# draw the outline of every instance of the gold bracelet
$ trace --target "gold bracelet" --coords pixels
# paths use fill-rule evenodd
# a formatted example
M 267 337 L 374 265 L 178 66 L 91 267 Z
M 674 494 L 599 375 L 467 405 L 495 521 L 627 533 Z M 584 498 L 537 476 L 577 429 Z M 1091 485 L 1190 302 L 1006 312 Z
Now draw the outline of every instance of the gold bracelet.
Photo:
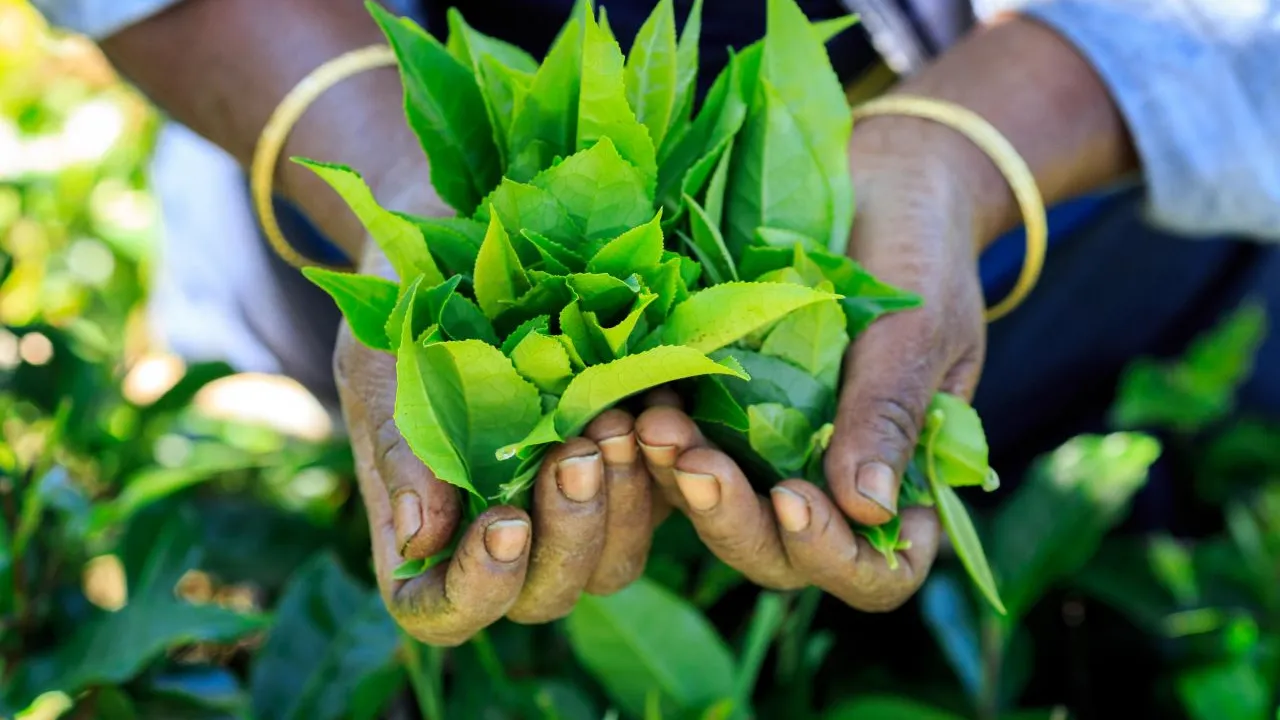
M 904 115 L 931 120 L 945 125 L 959 132 L 980 148 L 996 166 L 1010 185 L 1023 217 L 1026 237 L 1024 261 L 1015 285 L 1006 297 L 986 311 L 986 322 L 991 322 L 1006 315 L 1022 303 L 1036 284 L 1043 267 L 1047 246 L 1048 232 L 1045 205 L 1030 168 L 1009 141 L 992 125 L 980 115 L 959 105 L 931 98 L 905 95 L 887 95 L 867 102 L 852 109 L 854 120 L 877 115 Z
M 281 100 L 264 127 L 257 142 L 250 170 L 250 186 L 252 199 L 259 221 L 270 245 L 281 258 L 294 267 L 314 266 L 327 267 L 303 256 L 287 242 L 279 226 L 272 203 L 272 187 L 275 168 L 281 151 L 292 128 L 310 105 L 323 93 L 345 79 L 366 70 L 396 64 L 395 55 L 389 46 L 379 44 L 347 52 L 320 65 L 305 77 Z

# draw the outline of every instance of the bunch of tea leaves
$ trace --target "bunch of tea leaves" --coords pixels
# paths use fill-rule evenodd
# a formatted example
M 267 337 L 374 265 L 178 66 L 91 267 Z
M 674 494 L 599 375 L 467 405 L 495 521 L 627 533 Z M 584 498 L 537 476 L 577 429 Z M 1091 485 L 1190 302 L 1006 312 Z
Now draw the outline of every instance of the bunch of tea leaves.
M 405 115 L 430 161 L 432 185 L 458 215 L 448 218 L 418 217 L 382 209 L 358 174 L 346 167 L 302 160 L 344 198 L 390 261 L 400 281 L 308 268 L 307 276 L 333 296 L 360 342 L 397 356 L 396 422 L 407 443 L 437 477 L 466 491 L 472 517 L 492 503 L 522 502 L 548 446 L 579 433 L 598 413 L 637 393 L 676 381 L 693 396 L 695 418 L 761 480 L 800 476 L 823 484 L 821 458 L 831 436 L 840 366 L 850 341 L 884 313 L 919 307 L 919 297 L 880 282 L 843 254 L 855 210 L 846 152 L 852 117 L 823 43 L 853 23 L 853 17 L 811 24 L 793 0 L 769 0 L 765 38 L 734 53 L 695 112 L 701 0 L 677 34 L 671 0 L 661 0 L 624 56 L 603 11 L 582 0 L 541 62 L 514 46 L 476 31 L 451 10 L 446 44 L 374 3 L 368 5 L 397 56 L 405 90 Z M 953 486 L 995 486 L 979 418 L 959 397 L 937 395 L 904 487 L 903 504 L 933 505 L 976 584 L 996 608 L 1002 607 L 977 535 Z M 858 529 L 896 567 L 896 552 L 906 548 L 896 521 Z M 402 574 L 420 572 L 433 561 L 411 563 Z

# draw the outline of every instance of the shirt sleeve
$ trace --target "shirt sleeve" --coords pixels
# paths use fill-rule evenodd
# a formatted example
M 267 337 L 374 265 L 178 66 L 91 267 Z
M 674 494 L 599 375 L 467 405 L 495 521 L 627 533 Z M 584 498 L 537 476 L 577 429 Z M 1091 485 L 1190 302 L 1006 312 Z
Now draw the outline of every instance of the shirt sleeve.
M 95 40 L 101 40 L 125 28 L 180 2 L 182 0 L 33 0 L 33 5 L 40 10 L 51 24 L 75 32 L 83 34 Z
M 999 4 L 1001 9 L 1015 9 L 1050 26 L 1078 48 L 1106 83 L 1130 129 L 1144 172 L 1150 221 L 1172 232 L 1201 236 L 1232 234 L 1280 242 L 1280 26 L 1280 0 L 1021 0 Z

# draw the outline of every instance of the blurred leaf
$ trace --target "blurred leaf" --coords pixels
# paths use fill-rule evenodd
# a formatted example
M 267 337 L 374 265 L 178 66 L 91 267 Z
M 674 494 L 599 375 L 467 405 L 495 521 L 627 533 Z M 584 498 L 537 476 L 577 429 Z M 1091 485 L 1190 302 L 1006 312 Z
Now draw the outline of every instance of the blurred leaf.
M 1243 661 L 1237 661 L 1232 663 L 1196 669 L 1184 673 L 1177 679 L 1177 692 L 1184 708 L 1192 720 L 1265 720 L 1275 711 L 1271 709 L 1272 698 L 1268 680 L 1260 675 L 1255 668 Z
M 190 404 L 198 392 L 213 381 L 236 374 L 234 369 L 224 361 L 196 363 L 189 366 L 180 380 L 153 402 L 145 406 L 140 413 L 144 427 L 149 420 L 162 414 L 182 409 Z
M 1267 319 L 1264 305 L 1250 301 L 1225 317 L 1217 326 L 1194 341 L 1180 360 L 1168 363 L 1145 359 L 1134 362 L 1122 377 L 1116 400 L 1111 412 L 1112 421 L 1118 428 L 1167 428 L 1182 432 L 1194 432 L 1226 416 L 1233 406 L 1236 391 L 1252 372 L 1254 356 L 1266 333 Z
M 758 598 L 748 626 L 740 655 L 733 697 L 741 707 L 748 708 L 754 691 L 760 668 L 785 618 L 787 602 L 783 596 L 774 592 L 761 592 Z
M 969 697 L 976 701 L 979 695 L 982 678 L 982 662 L 980 641 L 976 615 L 965 586 L 953 575 L 944 571 L 933 571 L 920 591 L 920 607 L 924 621 L 938 643 L 946 659 Z
M 11 702 L 21 706 L 42 692 L 53 689 L 74 692 L 91 685 L 121 683 L 135 675 L 145 664 L 170 646 L 201 641 L 223 641 L 237 638 L 265 626 L 264 617 L 236 613 L 213 605 L 190 605 L 175 598 L 174 587 L 185 571 L 198 566 L 203 553 L 194 514 L 185 507 L 176 512 L 156 513 L 138 518 L 128 529 L 120 552 L 127 573 L 128 603 L 118 612 L 97 612 L 53 651 L 28 661 L 5 692 Z
M 1132 433 L 1117 433 L 1106 436 L 1077 436 L 1038 462 L 1026 480 L 995 515 L 989 545 L 991 562 L 1000 580 L 1010 625 L 1026 612 L 1051 584 L 1081 568 L 1096 551 L 1105 533 L 1123 518 L 1132 497 L 1147 481 L 1149 469 L 1162 451 L 1154 437 Z
M 665 708 L 683 711 L 698 709 L 732 694 L 734 687 L 734 662 L 727 646 L 706 619 L 692 605 L 643 578 L 621 592 L 605 597 L 584 595 L 566 623 L 572 648 L 582 663 L 624 710 L 634 715 L 643 715 L 647 695 L 654 690 L 661 691 Z
M 278 619 L 255 661 L 250 676 L 253 712 L 256 717 L 283 720 L 333 720 L 349 714 L 354 693 L 370 674 L 383 671 L 393 660 L 399 639 L 395 625 L 376 590 L 368 590 L 344 573 L 330 554 L 320 554 L 303 566 L 295 575 L 276 608 Z
M 239 714 L 248 708 L 248 695 L 241 686 L 239 679 L 227 669 L 219 667 L 195 667 L 197 668 L 175 670 L 161 674 L 151 679 L 149 688 L 152 693 L 162 695 L 206 708 Z
M 306 559 L 337 540 L 331 529 L 312 524 L 302 517 L 267 505 L 256 503 L 247 498 L 215 497 L 202 499 L 200 518 L 206 551 L 205 569 L 223 579 L 232 582 L 251 582 L 275 594 Z M 360 554 L 367 559 L 367 540 L 359 538 Z
M 386 709 L 408 684 L 408 680 L 405 668 L 397 664 L 389 664 L 364 675 L 358 682 L 351 693 L 350 703 L 352 720 L 383 720 Z
M 822 714 L 823 720 L 964 720 L 964 716 L 951 713 L 910 699 L 887 696 L 868 696 L 844 703 Z

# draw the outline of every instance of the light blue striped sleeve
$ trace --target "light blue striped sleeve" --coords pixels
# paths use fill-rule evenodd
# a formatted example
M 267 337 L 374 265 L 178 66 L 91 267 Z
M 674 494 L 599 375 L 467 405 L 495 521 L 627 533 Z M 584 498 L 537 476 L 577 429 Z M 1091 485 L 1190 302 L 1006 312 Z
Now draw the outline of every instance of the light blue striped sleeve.
M 168 7 L 175 5 L 182 0 L 32 0 L 34 6 L 41 11 L 52 25 L 83 34 L 95 40 L 101 40 Z
M 1280 0 L 1018 0 L 996 4 L 1002 9 L 1015 9 L 1050 26 L 1080 50 L 1108 86 L 1131 131 L 1143 168 L 1150 220 L 1167 230 L 1199 236 L 1230 234 L 1280 241 Z

